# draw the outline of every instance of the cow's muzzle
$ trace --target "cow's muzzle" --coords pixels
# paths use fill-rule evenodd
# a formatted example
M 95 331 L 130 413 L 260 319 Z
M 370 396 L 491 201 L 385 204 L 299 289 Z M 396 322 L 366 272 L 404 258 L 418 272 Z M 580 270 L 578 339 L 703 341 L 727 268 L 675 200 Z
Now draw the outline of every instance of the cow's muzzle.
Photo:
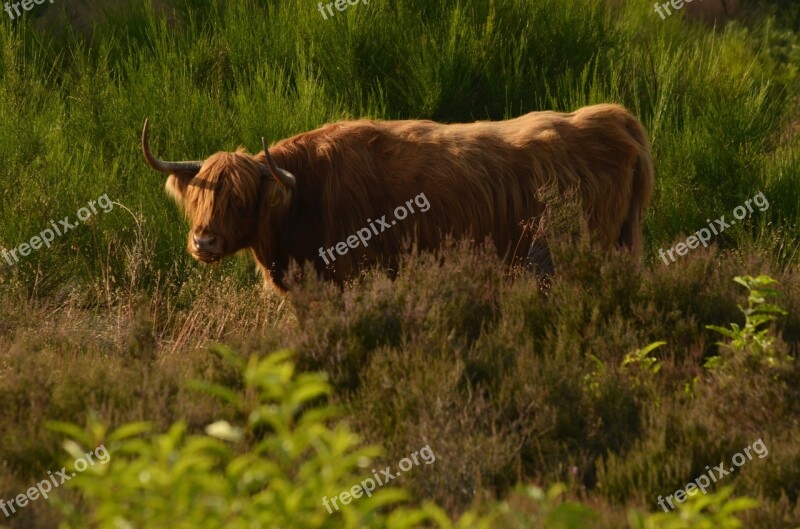
M 223 254 L 223 243 L 222 238 L 214 234 L 205 233 L 201 234 L 194 233 L 191 238 L 190 251 L 193 257 L 203 262 L 208 263 L 219 261 Z

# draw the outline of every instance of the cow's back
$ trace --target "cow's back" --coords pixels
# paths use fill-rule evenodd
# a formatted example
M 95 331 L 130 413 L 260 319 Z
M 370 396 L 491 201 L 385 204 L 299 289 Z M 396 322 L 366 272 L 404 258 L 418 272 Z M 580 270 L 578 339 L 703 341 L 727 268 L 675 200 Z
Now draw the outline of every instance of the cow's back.
M 402 251 L 403 240 L 413 236 L 421 249 L 437 248 L 446 234 L 482 241 L 489 236 L 507 259 L 524 258 L 532 236 L 521 228 L 526 221 L 541 216 L 544 206 L 538 198 L 546 185 L 563 196 L 574 190 L 590 224 L 607 247 L 616 243 L 636 192 L 634 169 L 644 150 L 650 152 L 631 131 L 642 130 L 635 117 L 617 105 L 594 105 L 572 113 L 534 112 L 507 121 L 444 125 L 430 121 L 381 121 L 363 120 L 335 123 L 278 144 L 279 161 L 298 176 L 298 194 L 311 194 L 320 211 L 319 247 L 330 248 L 384 214 L 391 221 L 395 209 L 423 193 L 430 204 L 429 211 L 412 213 L 372 239 L 368 245 L 337 259 L 333 276 L 343 278 L 352 274 L 360 263 L 377 263 Z M 319 260 L 314 254 L 306 259 Z

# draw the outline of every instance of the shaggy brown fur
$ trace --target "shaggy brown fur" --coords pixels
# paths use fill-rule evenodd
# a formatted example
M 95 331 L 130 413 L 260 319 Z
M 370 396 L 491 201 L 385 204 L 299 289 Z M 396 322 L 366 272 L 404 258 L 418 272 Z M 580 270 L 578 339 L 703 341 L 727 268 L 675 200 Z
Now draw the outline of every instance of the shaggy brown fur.
M 492 241 L 510 264 L 525 258 L 533 236 L 522 224 L 541 217 L 546 205 L 540 200 L 542 188 L 556 189 L 559 194 L 577 196 L 588 226 L 604 248 L 620 247 L 640 256 L 642 249 L 641 220 L 653 190 L 654 172 L 646 132 L 636 118 L 620 106 L 604 104 L 582 108 L 572 113 L 534 112 L 508 121 L 445 125 L 427 121 L 343 121 L 284 140 L 270 149 L 278 165 L 297 176 L 293 190 L 263 176 L 259 166 L 265 163 L 264 152 L 254 156 L 241 152 L 215 154 L 205 161 L 198 175 L 171 175 L 167 186 L 184 207 L 196 233 L 217 235 L 225 242 L 218 258 L 250 247 L 257 262 L 282 290 L 289 263 L 311 261 L 322 275 L 341 284 L 365 265 L 394 263 L 409 238 L 414 238 L 420 250 L 437 249 L 446 235 Z M 392 220 L 394 209 L 423 192 L 431 205 L 427 212 L 418 211 L 362 245 L 326 266 L 319 255 L 319 247 L 330 248 L 382 216 Z

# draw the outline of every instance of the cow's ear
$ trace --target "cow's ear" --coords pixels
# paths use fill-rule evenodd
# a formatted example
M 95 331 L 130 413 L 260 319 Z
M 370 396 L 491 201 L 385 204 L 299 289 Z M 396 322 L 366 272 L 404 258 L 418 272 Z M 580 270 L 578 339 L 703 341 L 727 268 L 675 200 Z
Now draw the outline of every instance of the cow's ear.
M 196 175 L 182 172 L 170 174 L 166 182 L 165 188 L 167 192 L 179 205 L 183 206 L 185 199 L 185 193 L 188 186 L 191 181 Z

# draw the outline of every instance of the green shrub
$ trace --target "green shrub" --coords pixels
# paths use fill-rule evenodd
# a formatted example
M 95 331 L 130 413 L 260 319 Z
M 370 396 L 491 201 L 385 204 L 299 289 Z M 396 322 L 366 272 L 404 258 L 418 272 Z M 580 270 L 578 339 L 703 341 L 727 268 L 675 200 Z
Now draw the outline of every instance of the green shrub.
M 362 446 L 359 438 L 342 422 L 329 429 L 325 424 L 336 416 L 334 408 L 318 401 L 328 395 L 330 388 L 320 374 L 296 374 L 290 351 L 280 351 L 263 358 L 252 357 L 246 365 L 227 349 L 219 346 L 216 351 L 236 364 L 243 371 L 245 391 L 240 394 L 221 386 L 201 384 L 204 389 L 224 399 L 248 417 L 243 425 L 220 420 L 207 426 L 205 435 L 188 435 L 184 423 L 176 423 L 164 434 L 143 435 L 151 428 L 145 423 L 130 423 L 110 432 L 99 423 L 91 423 L 85 431 L 72 424 L 54 423 L 50 426 L 74 438 L 65 444 L 76 454 L 84 447 L 104 444 L 112 457 L 107 464 L 92 466 L 67 483 L 80 491 L 86 504 L 65 509 L 64 528 L 221 528 L 282 527 L 315 528 L 410 528 L 427 520 L 439 527 L 464 527 L 476 518 L 467 514 L 456 526 L 452 525 L 442 511 L 429 503 L 416 510 L 395 507 L 407 494 L 392 486 L 382 487 L 330 514 L 323 505 L 323 499 L 349 490 L 366 476 L 372 460 L 379 453 L 376 447 Z M 470 527 L 487 527 L 484 522 Z
M 768 286 L 778 282 L 769 276 L 761 275 L 757 277 L 747 276 L 735 277 L 734 281 L 748 289 L 748 307 L 744 308 L 738 304 L 740 311 L 745 315 L 745 325 L 740 328 L 738 324 L 732 323 L 729 329 L 718 326 L 710 325 L 706 327 L 730 339 L 730 344 L 718 344 L 730 350 L 735 360 L 737 356 L 745 356 L 744 360 L 769 367 L 785 366 L 792 360 L 788 356 L 776 354 L 774 347 L 774 337 L 769 334 L 769 328 L 762 327 L 778 319 L 776 315 L 787 315 L 786 311 L 767 301 L 767 298 L 779 296 L 779 292 Z M 705 367 L 714 369 L 724 367 L 724 356 L 714 356 L 706 360 Z

